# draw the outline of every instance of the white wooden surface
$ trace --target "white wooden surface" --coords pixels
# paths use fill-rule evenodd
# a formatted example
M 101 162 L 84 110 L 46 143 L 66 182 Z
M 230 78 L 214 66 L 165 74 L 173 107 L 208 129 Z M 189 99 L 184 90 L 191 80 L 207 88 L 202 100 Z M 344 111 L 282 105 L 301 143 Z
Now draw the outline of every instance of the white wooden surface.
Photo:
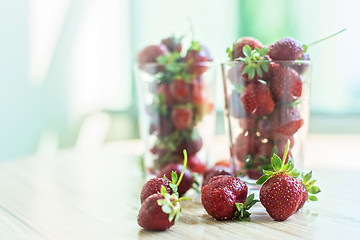
M 179 222 L 169 230 L 164 232 L 149 232 L 139 229 L 136 219 L 140 205 L 139 194 L 144 180 L 139 172 L 137 155 L 141 149 L 140 141 L 132 141 L 109 144 L 99 149 L 94 149 L 87 152 L 64 151 L 52 156 L 36 156 L 2 162 L 0 164 L 0 239 L 151 239 L 222 239 L 348 239 L 360 239 L 360 193 L 356 170 L 360 169 L 358 151 L 360 147 L 360 136 L 311 135 L 309 139 L 306 165 L 314 167 L 314 174 L 318 179 L 318 185 L 323 191 L 319 196 L 319 202 L 308 204 L 302 212 L 297 213 L 285 222 L 275 222 L 266 213 L 259 203 L 253 208 L 252 222 L 246 223 L 235 221 L 216 221 L 207 215 L 196 197 L 193 202 L 187 202 L 183 207 L 183 215 Z M 336 170 L 337 165 L 341 170 Z

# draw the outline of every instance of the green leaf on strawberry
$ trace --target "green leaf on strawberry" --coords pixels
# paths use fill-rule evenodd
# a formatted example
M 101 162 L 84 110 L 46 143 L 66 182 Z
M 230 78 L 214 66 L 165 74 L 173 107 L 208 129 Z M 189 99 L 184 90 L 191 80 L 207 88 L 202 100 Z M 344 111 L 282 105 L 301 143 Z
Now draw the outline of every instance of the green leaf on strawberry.
M 241 57 L 234 60 L 239 60 L 244 62 L 246 65 L 243 70 L 241 74 L 248 74 L 248 79 L 253 79 L 257 73 L 258 77 L 263 77 L 263 72 L 268 72 L 269 68 L 268 69 L 269 61 L 265 56 L 268 52 L 268 48 L 265 46 L 261 49 L 260 49 L 256 47 L 252 50 L 250 46 L 246 44 L 243 48 L 243 53 L 246 57 Z
M 241 221 L 249 221 L 250 219 L 250 217 L 251 213 L 247 211 L 258 202 L 260 201 L 256 199 L 254 199 L 254 193 L 251 193 L 246 199 L 244 203 L 235 203 L 236 208 L 237 210 L 234 215 L 235 215 L 235 218 Z
M 299 172 L 294 168 L 294 164 L 292 159 L 293 158 L 289 157 L 288 163 L 285 164 L 290 145 L 290 140 L 288 140 L 282 159 L 274 153 L 271 160 L 271 164 L 274 170 L 274 171 L 263 170 L 264 175 L 263 175 L 258 179 L 256 183 L 258 184 L 262 184 L 266 182 L 269 178 L 275 175 L 281 174 L 283 173 L 287 175 L 295 178 L 299 176 L 300 172 Z
M 317 197 L 313 195 L 320 193 L 318 192 L 321 192 L 320 188 L 317 188 L 319 187 L 312 185 L 314 184 L 316 180 L 311 180 L 312 176 L 312 171 L 308 172 L 310 173 L 302 174 L 301 177 L 299 179 L 307 191 L 309 195 L 308 196 L 307 201 L 317 201 Z

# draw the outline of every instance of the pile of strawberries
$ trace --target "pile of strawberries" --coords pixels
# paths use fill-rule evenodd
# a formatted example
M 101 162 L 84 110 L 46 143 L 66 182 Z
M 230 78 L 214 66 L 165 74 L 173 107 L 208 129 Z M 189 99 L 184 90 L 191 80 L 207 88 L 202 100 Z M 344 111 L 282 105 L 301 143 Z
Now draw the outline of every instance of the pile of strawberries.
M 232 153 L 240 163 L 243 171 L 249 178 L 257 179 L 262 175 L 262 170 L 271 168 L 270 159 L 274 152 L 282 157 L 287 141 L 290 140 L 290 148 L 288 156 L 292 156 L 291 149 L 294 145 L 294 135 L 304 124 L 304 120 L 299 111 L 298 107 L 302 100 L 303 88 L 302 75 L 307 73 L 309 62 L 303 61 L 291 62 L 295 60 L 309 60 L 309 55 L 305 53 L 303 45 L 293 38 L 283 38 L 269 46 L 265 46 L 254 38 L 247 37 L 239 39 L 228 51 L 232 66 L 224 73 L 228 80 L 227 95 L 227 109 L 232 122 L 236 122 L 240 127 L 241 131 L 232 144 Z
M 274 154 L 271 159 L 271 164 L 274 171 L 263 170 L 264 174 L 258 179 L 257 184 L 262 184 L 260 191 L 260 200 L 255 199 L 254 193 L 248 196 L 248 186 L 238 177 L 233 176 L 230 172 L 216 170 L 216 168 L 212 168 L 208 174 L 212 174 L 208 182 L 204 181 L 201 193 L 201 201 L 204 208 L 208 214 L 217 220 L 226 220 L 237 219 L 243 221 L 249 221 L 251 213 L 249 212 L 250 208 L 260 201 L 270 216 L 277 221 L 284 221 L 300 209 L 306 201 L 315 201 L 318 199 L 314 195 L 320 192 L 319 188 L 314 186 L 315 180 L 311 180 L 312 172 L 305 174 L 301 174 L 294 168 L 294 164 L 290 156 L 285 164 L 290 146 L 290 142 L 288 140 L 282 160 L 278 155 Z M 180 201 L 190 198 L 180 196 L 185 193 L 182 184 L 188 187 L 190 186 L 183 182 L 189 182 L 190 173 L 186 174 L 187 155 L 184 149 L 184 165 L 180 173 L 177 168 L 175 171 L 164 173 L 163 177 L 159 176 L 151 179 L 146 182 L 142 189 L 140 198 L 142 204 L 138 216 L 138 223 L 143 229 L 155 231 L 165 230 L 173 226 L 180 216 L 181 210 Z
M 148 86 L 149 90 L 152 94 L 152 102 L 147 108 L 147 112 L 151 118 L 149 130 L 150 134 L 156 137 L 156 141 L 151 150 L 154 157 L 154 169 L 157 170 L 168 164 L 182 161 L 182 150 L 185 149 L 189 155 L 189 168 L 194 172 L 202 173 L 205 167 L 195 154 L 203 148 L 203 141 L 197 130 L 197 126 L 202 120 L 205 115 L 213 112 L 213 104 L 209 98 L 205 81 L 202 76 L 208 69 L 212 60 L 209 52 L 206 47 L 193 40 L 191 44 L 183 56 L 181 39 L 170 37 L 162 40 L 160 44 L 147 46 L 138 53 L 138 67 L 152 76 L 153 80 Z

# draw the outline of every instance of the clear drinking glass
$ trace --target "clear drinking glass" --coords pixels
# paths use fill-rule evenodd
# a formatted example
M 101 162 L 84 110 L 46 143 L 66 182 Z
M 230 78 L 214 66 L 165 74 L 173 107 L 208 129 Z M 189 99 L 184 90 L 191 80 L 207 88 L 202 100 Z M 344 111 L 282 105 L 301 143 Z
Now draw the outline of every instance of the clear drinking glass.
M 230 62 L 222 64 L 222 70 L 225 99 L 225 116 L 226 130 L 230 144 L 230 154 L 233 160 L 233 164 L 246 180 L 257 180 L 262 174 L 262 169 L 271 169 L 270 159 L 274 152 L 282 158 L 287 141 L 290 140 L 290 147 L 289 154 L 294 161 L 296 168 L 300 170 L 303 168 L 304 156 L 304 150 L 309 124 L 309 109 L 311 73 L 311 61 L 305 61 L 278 61 L 270 62 L 268 66 L 268 71 L 263 73 L 262 77 L 256 74 L 254 78 L 250 80 L 242 74 L 243 69 L 245 66 L 243 62 Z
M 180 77 L 173 76 L 166 71 L 162 65 L 155 63 L 148 64 L 140 69 L 137 65 L 135 68 L 137 84 L 138 105 L 140 134 L 145 146 L 144 163 L 146 169 L 148 173 L 157 174 L 157 171 L 167 164 L 174 162 L 183 162 L 183 149 L 186 149 L 188 154 L 188 167 L 194 172 L 202 173 L 204 170 L 209 158 L 209 148 L 213 140 L 215 132 L 214 93 L 214 86 L 215 70 L 213 62 L 203 62 L 197 65 L 195 64 L 190 65 L 197 68 L 197 74 L 193 74 L 191 78 L 183 79 Z

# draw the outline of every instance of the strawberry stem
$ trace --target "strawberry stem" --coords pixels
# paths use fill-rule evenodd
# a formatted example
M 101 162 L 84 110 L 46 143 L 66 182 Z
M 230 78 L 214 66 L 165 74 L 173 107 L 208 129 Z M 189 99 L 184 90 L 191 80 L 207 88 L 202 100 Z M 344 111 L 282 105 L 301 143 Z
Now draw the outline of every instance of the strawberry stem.
M 285 161 L 288 153 L 290 144 L 290 140 L 288 139 L 284 153 L 282 161 L 282 166 L 286 165 L 285 164 Z
M 183 151 L 184 156 L 183 167 L 183 168 L 179 178 L 176 184 L 177 188 L 178 187 L 183 177 L 185 170 L 185 169 L 187 165 L 187 153 L 185 149 Z
M 174 201 L 172 201 L 173 204 L 184 200 L 192 200 L 192 198 L 188 197 L 182 197 Z
M 305 53 L 306 52 L 308 47 L 312 45 L 314 45 L 320 42 L 328 39 L 345 31 L 347 29 L 345 28 L 329 36 L 323 38 L 319 40 L 318 40 L 306 45 L 304 43 L 303 48 L 303 53 Z

